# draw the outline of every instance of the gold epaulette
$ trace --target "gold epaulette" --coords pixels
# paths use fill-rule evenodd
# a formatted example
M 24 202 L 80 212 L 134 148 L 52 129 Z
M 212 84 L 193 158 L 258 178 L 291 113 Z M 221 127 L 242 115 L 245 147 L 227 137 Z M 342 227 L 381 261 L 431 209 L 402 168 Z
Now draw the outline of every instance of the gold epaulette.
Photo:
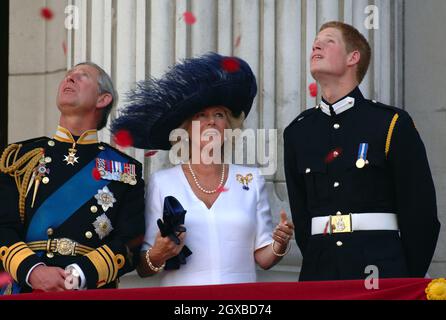
M 19 208 L 20 218 L 23 223 L 25 215 L 25 202 L 31 178 L 33 176 L 34 170 L 38 165 L 40 160 L 44 155 L 44 148 L 36 148 L 26 153 L 18 159 L 17 158 L 22 145 L 20 144 L 12 144 L 6 148 L 0 158 L 0 172 L 7 174 L 14 177 L 19 194 Z
M 392 119 L 388 130 L 386 141 L 385 151 L 386 157 L 387 158 L 390 150 L 391 142 L 392 137 L 394 128 L 399 117 L 399 115 L 397 114 L 395 114 Z

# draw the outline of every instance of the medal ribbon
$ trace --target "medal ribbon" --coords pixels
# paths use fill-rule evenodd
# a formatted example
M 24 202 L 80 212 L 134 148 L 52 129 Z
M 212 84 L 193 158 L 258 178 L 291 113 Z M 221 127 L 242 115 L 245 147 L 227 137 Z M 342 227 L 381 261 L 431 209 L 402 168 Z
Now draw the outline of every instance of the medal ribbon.
M 359 147 L 358 154 L 358 159 L 362 159 L 365 160 L 367 155 L 368 145 L 368 143 L 361 143 Z

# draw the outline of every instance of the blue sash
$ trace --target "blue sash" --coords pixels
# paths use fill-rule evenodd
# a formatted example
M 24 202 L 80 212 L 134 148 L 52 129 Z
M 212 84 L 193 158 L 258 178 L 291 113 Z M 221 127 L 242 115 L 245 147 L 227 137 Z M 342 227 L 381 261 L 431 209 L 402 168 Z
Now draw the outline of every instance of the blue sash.
M 93 197 L 98 191 L 112 181 L 102 179 L 98 180 L 92 178 L 92 171 L 96 165 L 96 158 L 95 158 L 66 182 L 62 186 L 46 199 L 42 205 L 37 209 L 32 218 L 28 227 L 26 237 L 26 242 L 48 240 L 47 231 L 48 228 L 57 228 L 69 218 L 81 207 Z M 126 160 L 123 156 L 110 149 L 106 149 L 97 156 L 98 158 L 107 159 L 115 161 L 125 162 Z

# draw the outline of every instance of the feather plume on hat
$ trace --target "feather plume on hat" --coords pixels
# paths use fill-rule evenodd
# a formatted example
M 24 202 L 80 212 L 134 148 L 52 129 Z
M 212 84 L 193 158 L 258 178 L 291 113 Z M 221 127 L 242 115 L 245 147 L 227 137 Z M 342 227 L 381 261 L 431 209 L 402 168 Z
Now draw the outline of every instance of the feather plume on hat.
M 186 59 L 172 67 L 159 79 L 152 78 L 137 83 L 136 88 L 127 94 L 127 104 L 119 111 L 120 116 L 112 122 L 111 129 L 113 135 L 122 130 L 128 131 L 132 137 L 134 147 L 144 149 L 156 149 L 169 150 L 171 146 L 169 139 L 170 132 L 178 127 L 186 120 L 205 108 L 211 106 L 224 106 L 230 110 L 235 118 L 242 114 L 246 117 L 251 109 L 257 88 L 255 76 L 246 61 L 236 57 L 227 57 L 211 52 L 196 58 Z M 225 68 L 225 62 L 230 61 L 235 68 Z

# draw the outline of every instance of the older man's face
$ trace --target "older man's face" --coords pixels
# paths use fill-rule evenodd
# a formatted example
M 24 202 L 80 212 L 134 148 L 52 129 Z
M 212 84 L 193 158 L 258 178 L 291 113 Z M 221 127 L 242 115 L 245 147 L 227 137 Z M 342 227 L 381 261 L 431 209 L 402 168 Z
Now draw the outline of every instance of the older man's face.
M 98 81 L 99 73 L 94 67 L 87 65 L 79 65 L 68 71 L 59 86 L 57 98 L 57 104 L 62 113 L 79 113 L 91 111 L 95 109 L 100 94 Z

